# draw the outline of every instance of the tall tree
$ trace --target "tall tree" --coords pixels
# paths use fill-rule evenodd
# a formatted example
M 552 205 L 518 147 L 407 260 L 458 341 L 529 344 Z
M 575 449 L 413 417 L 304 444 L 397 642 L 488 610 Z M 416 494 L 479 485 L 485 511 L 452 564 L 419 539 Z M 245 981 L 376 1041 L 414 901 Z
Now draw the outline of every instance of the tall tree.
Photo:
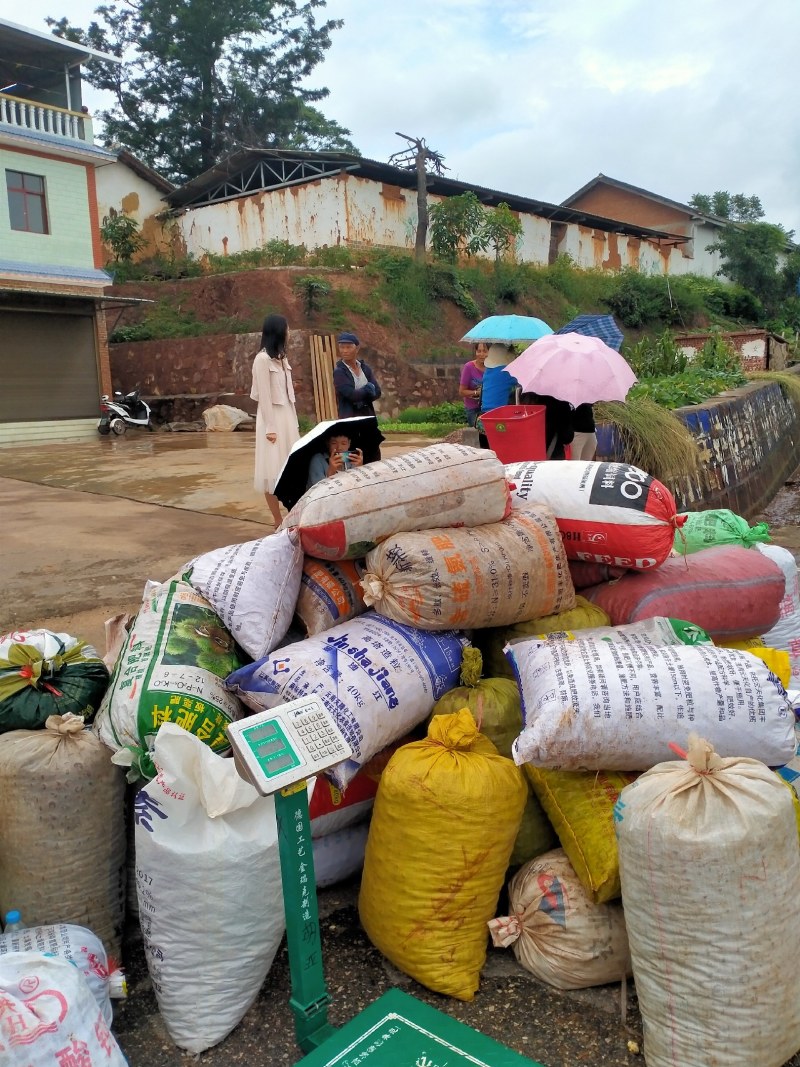
M 745 222 L 755 222 L 763 218 L 765 213 L 758 197 L 718 190 L 711 194 L 696 193 L 689 199 L 689 205 L 706 214 L 713 214 L 732 221 Z
M 388 161 L 416 171 L 417 203 L 418 220 L 415 238 L 415 260 L 424 264 L 426 257 L 426 244 L 429 218 L 427 193 L 428 181 L 428 167 L 440 175 L 447 169 L 444 165 L 444 157 L 438 152 L 428 147 L 424 139 L 398 133 L 395 134 L 408 142 L 408 147 L 391 155 Z
M 720 252 L 722 258 L 719 273 L 756 294 L 762 302 L 767 312 L 771 314 L 775 312 L 780 301 L 791 294 L 793 285 L 797 277 L 797 253 L 791 246 L 792 231 L 787 232 L 783 227 L 762 222 L 731 224 L 723 229 L 717 241 L 708 247 L 709 251 Z
M 354 149 L 346 130 L 312 105 L 328 95 L 328 89 L 308 89 L 301 83 L 320 62 L 331 43 L 330 33 L 343 25 L 340 19 L 316 24 L 317 9 L 325 8 L 325 0 L 127 0 L 96 8 L 100 21 L 92 21 L 86 30 L 71 25 L 67 19 L 47 19 L 55 34 L 123 58 L 122 66 L 94 60 L 84 70 L 87 82 L 115 95 L 115 105 L 101 114 L 106 144 L 120 142 L 176 182 L 184 182 L 212 166 L 223 155 L 238 146 Z

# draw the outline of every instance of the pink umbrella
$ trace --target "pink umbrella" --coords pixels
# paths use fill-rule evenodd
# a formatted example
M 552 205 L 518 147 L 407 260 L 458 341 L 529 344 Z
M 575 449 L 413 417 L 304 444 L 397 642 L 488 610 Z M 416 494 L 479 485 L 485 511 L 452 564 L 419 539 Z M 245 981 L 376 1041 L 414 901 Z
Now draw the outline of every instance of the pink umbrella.
M 581 404 L 602 401 L 623 401 L 637 379 L 629 365 L 621 355 L 598 338 L 574 333 L 548 335 L 534 342 L 505 368 L 521 384 L 522 391 L 548 395 L 567 402 L 576 407 Z

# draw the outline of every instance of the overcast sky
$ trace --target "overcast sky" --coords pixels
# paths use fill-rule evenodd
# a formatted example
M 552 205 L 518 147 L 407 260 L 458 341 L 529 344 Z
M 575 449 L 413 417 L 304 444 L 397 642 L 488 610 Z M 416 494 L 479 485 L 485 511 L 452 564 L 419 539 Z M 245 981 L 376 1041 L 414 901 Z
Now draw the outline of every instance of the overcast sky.
M 318 106 L 349 129 L 363 155 L 381 161 L 403 146 L 394 131 L 422 137 L 444 155 L 450 177 L 557 204 L 600 172 L 684 203 L 695 192 L 723 189 L 760 196 L 768 219 L 800 232 L 800 121 L 798 117 L 800 5 L 796 0 L 529 0 L 408 0 L 395 4 L 374 0 L 328 0 L 325 17 L 345 19 L 323 64 L 316 69 L 310 84 L 328 86 L 331 95 Z M 29 0 L 11 20 L 42 30 L 45 15 L 66 16 L 75 24 L 86 25 L 96 4 L 85 0 Z

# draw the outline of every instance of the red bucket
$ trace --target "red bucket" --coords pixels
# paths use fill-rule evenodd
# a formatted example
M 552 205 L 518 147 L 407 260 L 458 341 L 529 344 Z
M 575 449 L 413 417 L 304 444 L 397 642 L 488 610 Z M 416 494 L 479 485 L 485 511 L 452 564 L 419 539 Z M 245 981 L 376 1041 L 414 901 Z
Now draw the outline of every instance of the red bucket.
M 546 459 L 545 407 L 541 405 L 508 405 L 493 409 L 479 416 L 490 447 L 504 464 L 525 461 Z

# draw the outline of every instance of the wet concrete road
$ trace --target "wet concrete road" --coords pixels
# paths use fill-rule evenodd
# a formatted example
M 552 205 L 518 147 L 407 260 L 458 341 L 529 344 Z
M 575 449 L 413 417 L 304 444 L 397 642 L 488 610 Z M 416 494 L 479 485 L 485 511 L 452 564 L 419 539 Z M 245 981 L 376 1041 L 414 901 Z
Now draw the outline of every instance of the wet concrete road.
M 146 578 L 164 579 L 199 552 L 260 536 L 270 528 L 265 506 L 252 488 L 252 435 L 168 435 L 90 442 L 84 445 L 0 450 L 5 477 L 0 480 L 0 512 L 3 518 L 3 552 L 0 561 L 0 628 L 43 626 L 76 634 L 103 648 L 103 619 L 119 611 L 136 611 Z M 478 996 L 469 1005 L 432 994 L 393 969 L 370 944 L 359 927 L 356 881 L 320 893 L 324 959 L 334 1025 L 343 1023 L 395 984 L 549 1067 L 621 1067 L 645 1062 L 626 1047 L 632 1037 L 641 1043 L 641 1027 L 631 984 L 626 1023 L 619 1012 L 619 986 L 567 993 L 545 987 L 519 968 L 510 953 L 491 949 Z M 230 1037 L 201 1057 L 207 1067 L 241 1064 L 253 1067 L 293 1064 L 299 1059 L 288 1004 L 288 963 L 283 947 L 253 1007 Z M 124 951 L 132 995 L 116 1005 L 114 1030 L 133 1067 L 187 1067 L 193 1061 L 172 1045 L 158 1012 L 136 925 L 131 923 Z M 796 475 L 763 516 L 773 524 L 774 540 L 800 555 L 800 478 Z M 243 902 L 226 900 L 220 887 L 209 886 L 210 907 L 238 907 Z M 390 445 L 399 452 L 425 443 L 405 439 Z M 786 1067 L 800 1067 L 799 1055 Z

